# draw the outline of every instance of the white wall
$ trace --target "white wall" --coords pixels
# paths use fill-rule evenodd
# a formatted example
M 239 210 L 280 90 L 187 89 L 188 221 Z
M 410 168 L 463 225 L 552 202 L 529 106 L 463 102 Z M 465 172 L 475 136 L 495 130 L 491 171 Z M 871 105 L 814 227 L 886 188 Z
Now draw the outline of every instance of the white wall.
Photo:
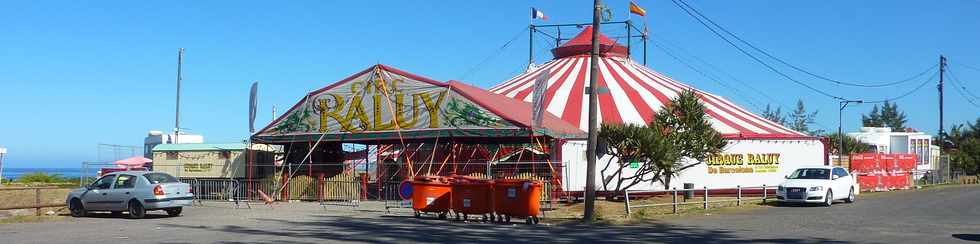
M 741 155 L 741 165 L 709 166 L 705 163 L 701 163 L 685 171 L 678 177 L 672 178 L 671 187 L 682 188 L 682 183 L 694 183 L 696 188 L 706 187 L 713 188 L 723 188 L 740 186 L 748 186 L 775 185 L 783 181 L 784 177 L 797 168 L 824 164 L 824 145 L 818 140 L 731 140 L 722 153 L 730 155 Z M 568 166 L 565 177 L 565 191 L 584 191 L 586 166 L 585 155 L 586 141 L 567 141 L 562 148 L 562 159 Z M 778 164 L 766 165 L 747 165 L 748 158 L 747 154 L 778 154 Z M 729 169 L 738 167 L 752 169 L 752 173 L 709 173 L 709 168 L 716 169 L 722 167 Z M 597 190 L 601 190 L 602 177 L 599 173 L 611 157 L 607 156 L 597 160 L 596 178 Z M 660 183 L 638 185 L 630 189 L 645 190 L 655 190 L 664 189 Z M 757 172 L 767 168 L 772 168 L 774 172 Z M 685 163 L 697 163 L 687 159 Z

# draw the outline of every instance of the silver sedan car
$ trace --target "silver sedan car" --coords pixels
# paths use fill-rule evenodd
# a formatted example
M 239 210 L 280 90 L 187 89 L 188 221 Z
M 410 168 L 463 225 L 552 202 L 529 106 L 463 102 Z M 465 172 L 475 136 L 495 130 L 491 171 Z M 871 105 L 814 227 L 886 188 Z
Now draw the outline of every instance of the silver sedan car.
M 189 184 L 179 182 L 177 178 L 165 173 L 148 171 L 122 171 L 107 174 L 89 185 L 70 192 L 67 197 L 66 202 L 72 216 L 77 217 L 86 216 L 89 211 L 109 211 L 117 215 L 125 211 L 129 213 L 130 218 L 144 218 L 146 211 L 154 210 L 165 210 L 169 216 L 179 216 L 184 206 L 191 206 L 193 199 L 193 190 Z

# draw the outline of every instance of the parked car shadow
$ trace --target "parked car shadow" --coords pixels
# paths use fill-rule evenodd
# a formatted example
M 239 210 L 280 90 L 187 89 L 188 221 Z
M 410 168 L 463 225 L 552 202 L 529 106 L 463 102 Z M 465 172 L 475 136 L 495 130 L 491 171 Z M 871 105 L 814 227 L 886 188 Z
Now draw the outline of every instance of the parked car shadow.
M 980 242 L 980 234 L 952 234 L 951 236 L 958 239 L 968 241 Z
M 128 214 L 124 212 L 120 214 L 113 214 L 109 212 L 89 212 L 84 218 L 104 218 L 108 219 L 110 218 L 129 219 Z M 173 218 L 165 213 L 157 213 L 147 212 L 143 219 L 152 219 Z M 70 214 L 66 215 L 70 217 Z
M 472 223 L 464 223 L 440 220 L 393 217 L 384 218 L 316 216 L 314 220 L 302 221 L 279 219 L 255 219 L 259 221 L 278 222 L 279 228 L 265 228 L 235 225 L 207 226 L 161 223 L 162 226 L 232 233 L 238 235 L 252 237 L 247 239 L 267 240 L 278 237 L 296 238 L 314 242 L 358 242 L 381 243 L 430 242 L 447 243 L 556 243 L 645 243 L 652 242 L 677 243 L 849 243 L 825 238 L 763 238 L 741 237 L 727 230 L 702 229 L 661 223 L 651 223 L 623 226 L 594 225 L 590 226 L 576 224 L 560 225 L 540 225 Z M 226 243 L 244 243 L 239 241 Z

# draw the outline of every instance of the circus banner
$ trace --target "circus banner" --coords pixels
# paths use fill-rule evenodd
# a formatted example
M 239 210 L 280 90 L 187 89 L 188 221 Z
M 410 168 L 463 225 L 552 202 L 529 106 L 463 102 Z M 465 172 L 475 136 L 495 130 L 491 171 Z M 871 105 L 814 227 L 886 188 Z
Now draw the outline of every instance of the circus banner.
M 383 66 L 377 66 L 345 80 L 309 94 L 297 105 L 257 135 L 268 136 L 304 134 L 318 134 L 367 133 L 435 129 L 490 129 L 513 128 L 512 124 L 478 104 L 455 92 L 446 84 L 428 80 L 410 74 L 386 70 Z

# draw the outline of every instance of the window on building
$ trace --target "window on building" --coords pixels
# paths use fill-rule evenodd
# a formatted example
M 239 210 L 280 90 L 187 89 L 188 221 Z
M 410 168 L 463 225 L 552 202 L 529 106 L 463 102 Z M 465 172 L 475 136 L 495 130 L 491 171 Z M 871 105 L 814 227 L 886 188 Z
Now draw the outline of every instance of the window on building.
M 178 152 L 166 152 L 166 159 L 170 160 L 174 160 L 178 159 Z

